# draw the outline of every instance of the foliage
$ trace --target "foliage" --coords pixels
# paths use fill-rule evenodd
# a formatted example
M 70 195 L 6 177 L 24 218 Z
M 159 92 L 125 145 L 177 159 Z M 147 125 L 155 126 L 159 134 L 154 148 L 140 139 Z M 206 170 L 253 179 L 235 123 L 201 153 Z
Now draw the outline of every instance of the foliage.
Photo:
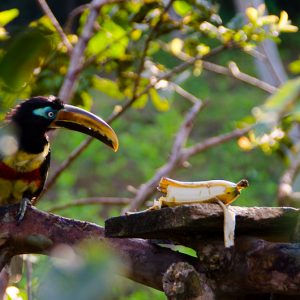
M 200 180 L 220 178 L 236 181 L 244 177 L 248 178 L 251 186 L 238 201 L 237 205 L 275 205 L 277 182 L 284 166 L 276 154 L 282 154 L 282 148 L 296 148 L 289 137 L 289 132 L 299 120 L 298 104 L 299 88 L 299 78 L 289 81 L 275 94 L 268 98 L 265 93 L 257 88 L 239 84 L 233 79 L 213 75 L 204 70 L 203 62 L 209 58 L 225 67 L 233 60 L 245 73 L 254 74 L 252 59 L 248 54 L 255 55 L 257 45 L 268 38 L 280 42 L 279 35 L 283 32 L 295 32 L 297 27 L 292 25 L 285 10 L 278 15 L 265 15 L 265 6 L 247 8 L 245 23 L 236 15 L 227 25 L 223 22 L 218 10 L 218 6 L 206 1 L 163 1 L 159 0 L 133 1 L 107 4 L 101 8 L 93 34 L 89 40 L 83 56 L 84 68 L 79 70 L 80 76 L 72 103 L 95 111 L 107 119 L 113 113 L 122 112 L 122 106 L 130 101 L 134 104 L 130 110 L 112 124 L 120 138 L 120 151 L 115 155 L 96 143 L 92 144 L 77 161 L 62 173 L 55 187 L 43 199 L 39 207 L 46 210 L 58 204 L 70 203 L 74 199 L 98 196 L 133 197 L 127 186 L 136 187 L 150 179 L 158 168 L 168 159 L 173 141 L 190 103 L 174 92 L 174 86 L 178 85 L 199 99 L 208 99 L 208 104 L 198 118 L 187 144 L 192 145 L 213 136 L 230 131 L 238 127 L 254 126 L 249 136 L 243 136 L 237 141 L 221 145 L 191 158 L 188 168 L 175 169 L 174 177 L 185 180 Z M 59 94 L 60 88 L 68 73 L 70 61 L 68 50 L 48 16 L 37 19 L 16 31 L 7 29 L 19 12 L 15 9 L 0 12 L 0 112 L 2 119 L 5 112 L 19 100 L 35 95 Z M 53 149 L 51 174 L 84 139 L 80 134 L 61 132 L 52 140 Z M 120 207 L 102 206 L 96 209 L 86 206 L 61 211 L 65 215 L 103 224 L 104 218 L 120 214 Z M 65 34 L 72 46 L 77 46 L 89 17 L 89 7 L 78 16 L 78 26 L 73 24 L 74 30 Z M 99 275 L 107 265 L 100 257 L 98 262 L 89 261 L 74 276 L 73 286 L 85 276 L 88 267 Z M 67 273 L 54 266 L 46 276 L 48 288 L 52 284 L 57 286 L 57 279 L 63 281 Z M 128 295 L 117 299 L 152 299 L 155 292 L 133 289 Z M 296 60 L 289 66 L 296 73 L 299 68 Z M 269 155 L 264 156 L 257 146 Z M 158 300 L 163 294 L 155 295 Z M 94 262 L 100 273 L 93 267 Z M 40 293 L 45 292 L 41 286 Z M 76 289 L 69 291 L 77 293 Z

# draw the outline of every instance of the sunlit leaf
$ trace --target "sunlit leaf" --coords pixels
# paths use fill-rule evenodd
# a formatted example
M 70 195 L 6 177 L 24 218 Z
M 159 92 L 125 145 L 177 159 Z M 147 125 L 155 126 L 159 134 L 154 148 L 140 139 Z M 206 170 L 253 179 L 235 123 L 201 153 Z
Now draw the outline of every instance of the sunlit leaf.
M 292 73 L 297 74 L 299 74 L 300 72 L 300 59 L 297 60 L 289 64 L 289 69 Z
M 192 9 L 191 5 L 186 2 L 188 1 L 174 1 L 173 6 L 174 9 L 177 14 L 181 16 L 184 16 L 189 13 Z
M 105 54 L 106 57 L 118 58 L 122 57 L 125 53 L 126 48 L 128 44 L 129 40 L 127 33 L 122 27 L 110 20 L 105 20 L 101 27 L 101 30 L 94 35 L 90 40 L 87 48 L 87 52 L 92 55 Z
M 168 100 L 166 98 L 162 98 L 159 94 L 156 89 L 152 88 L 149 92 L 152 102 L 156 109 L 160 111 L 165 111 L 169 110 L 170 105 L 169 104 Z
M 100 77 L 98 76 L 94 76 L 92 80 L 92 82 L 93 88 L 94 88 L 102 92 L 115 99 L 123 99 L 124 97 L 123 93 L 120 91 L 117 83 L 109 79 Z
M 93 102 L 93 99 L 91 95 L 86 91 L 82 91 L 80 94 L 80 96 L 82 103 L 82 107 L 85 109 L 90 110 L 92 106 Z
M 297 101 L 299 101 L 300 89 L 300 78 L 295 78 L 297 79 L 290 80 L 281 87 L 275 94 L 268 98 L 266 102 L 262 106 L 253 108 L 253 114 L 256 120 L 256 123 L 253 128 L 251 141 L 255 144 L 260 146 L 264 145 L 264 151 L 268 152 L 271 149 L 267 148 L 276 146 L 277 141 L 284 137 L 284 133 L 281 131 L 280 126 L 282 119 L 290 116 L 289 120 L 294 120 L 298 117 L 295 108 L 297 105 Z
M 178 38 L 174 38 L 170 43 L 170 50 L 171 50 L 173 54 L 178 55 L 179 55 L 182 50 L 184 43 L 182 39 Z
M 30 27 L 36 28 L 37 27 L 42 27 L 49 30 L 49 32 L 55 32 L 56 30 L 52 22 L 48 16 L 44 16 L 40 18 L 39 19 L 34 21 L 30 23 Z
M 270 111 L 270 110 L 282 113 L 285 111 L 288 111 L 295 102 L 300 93 L 300 77 L 297 78 L 292 80 L 287 81 L 278 91 L 278 92 L 273 95 L 267 100 L 263 106 L 263 109 L 266 110 Z
M 3 41 L 7 39 L 8 38 L 8 34 L 4 27 L 0 27 L 0 41 Z
M 0 26 L 4 26 L 6 25 L 13 20 L 19 15 L 19 10 L 15 8 L 13 9 L 12 9 L 0 12 Z
M 14 38 L 7 48 L 7 51 L 0 61 L 0 79 L 2 79 L 5 84 L 7 89 L 12 91 L 17 90 L 25 86 L 31 79 L 34 73 L 34 69 L 40 66 L 48 56 L 52 49 L 52 42 L 50 37 L 45 35 L 37 29 L 31 29 Z
M 141 96 L 134 102 L 133 107 L 137 109 L 141 109 L 144 108 L 148 101 L 148 95 L 146 94 L 144 94 Z

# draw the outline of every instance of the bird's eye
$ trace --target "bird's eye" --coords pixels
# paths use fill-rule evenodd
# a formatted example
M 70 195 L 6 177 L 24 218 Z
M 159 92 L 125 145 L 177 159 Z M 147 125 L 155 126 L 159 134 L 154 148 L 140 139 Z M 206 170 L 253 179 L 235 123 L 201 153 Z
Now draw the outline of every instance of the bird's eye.
M 56 116 L 57 111 L 54 108 L 50 107 L 41 107 L 43 108 L 38 108 L 34 110 L 33 109 L 33 114 L 44 118 L 49 120 L 53 120 Z
M 55 113 L 53 111 L 49 111 L 47 114 L 47 116 L 51 119 L 55 117 Z

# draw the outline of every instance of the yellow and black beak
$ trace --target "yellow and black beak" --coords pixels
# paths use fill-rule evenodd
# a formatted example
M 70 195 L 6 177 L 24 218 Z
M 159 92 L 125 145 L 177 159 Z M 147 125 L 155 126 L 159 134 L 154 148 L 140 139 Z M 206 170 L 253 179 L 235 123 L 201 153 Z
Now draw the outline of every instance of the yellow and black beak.
M 50 128 L 57 128 L 61 127 L 80 132 L 84 133 L 101 141 L 110 147 L 115 151 L 117 151 L 119 145 L 117 136 L 113 129 L 101 118 L 85 110 L 68 104 L 64 104 L 64 109 L 59 110 L 55 118 L 50 125 Z

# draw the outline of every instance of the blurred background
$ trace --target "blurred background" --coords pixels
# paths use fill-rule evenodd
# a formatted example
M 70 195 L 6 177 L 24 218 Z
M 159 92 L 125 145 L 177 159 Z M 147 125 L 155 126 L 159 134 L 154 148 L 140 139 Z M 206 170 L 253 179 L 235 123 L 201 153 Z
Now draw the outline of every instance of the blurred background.
M 204 102 L 205 106 L 196 119 L 193 129 L 187 141 L 189 146 L 252 124 L 258 124 L 253 134 L 234 139 L 193 156 L 187 162 L 173 170 L 169 176 L 175 179 L 186 181 L 221 179 L 237 182 L 243 178 L 248 178 L 250 185 L 234 205 L 245 206 L 277 206 L 279 185 L 285 172 L 298 157 L 298 114 L 287 121 L 286 115 L 291 116 L 291 103 L 298 112 L 299 81 L 296 76 L 300 71 L 299 55 L 300 45 L 300 35 L 292 28 L 280 29 L 285 17 L 280 15 L 282 10 L 286 11 L 292 25 L 300 25 L 300 3 L 296 1 L 265 1 L 266 9 L 262 14 L 277 15 L 278 19 L 259 23 L 260 12 L 248 11 L 248 19 L 244 17 L 242 1 L 174 1 L 166 11 L 167 1 L 127 1 L 122 3 L 106 5 L 101 9 L 93 33 L 84 52 L 85 65 L 80 71 L 80 76 L 71 103 L 86 108 L 107 119 L 130 99 L 135 99 L 134 104 L 111 124 L 118 135 L 120 142 L 119 152 L 114 153 L 100 143 L 94 142 L 63 172 L 37 205 L 40 209 L 54 212 L 63 216 L 94 222 L 102 226 L 106 218 L 119 215 L 140 185 L 151 179 L 159 168 L 166 163 L 170 155 L 174 139 L 191 103 L 171 87 L 173 83 Z M 38 1 L 6 0 L 0 2 L 0 55 L 0 112 L 2 119 L 7 111 L 21 100 L 37 95 L 58 95 L 69 68 L 70 54 L 50 20 L 45 15 Z M 221 44 L 226 48 L 208 60 L 233 72 L 235 68 L 251 76 L 268 82 L 275 90 L 291 79 L 295 80 L 286 90 L 293 90 L 293 95 L 272 93 L 232 77 L 209 71 L 198 60 L 189 68 L 184 69 L 161 87 L 156 86 L 143 95 L 137 96 L 154 79 L 184 62 L 186 58 L 204 55 Z M 59 1 L 52 0 L 47 2 L 73 47 L 78 43 L 89 13 L 88 1 L 71 0 Z M 52 161 L 49 178 L 56 176 L 56 172 L 74 149 L 84 141 L 85 137 L 80 134 L 59 130 L 51 140 L 52 150 Z M 113 294 L 102 299 L 166 299 L 162 293 L 121 278 Z M 48 273 L 46 281 L 52 284 L 50 278 L 56 278 L 55 268 L 48 258 L 35 257 L 31 276 L 33 295 L 40 289 L 39 276 Z M 267 50 L 272 66 L 281 65 L 277 81 L 260 69 L 267 62 L 261 59 L 257 45 L 267 39 L 273 39 L 278 56 L 273 59 L 273 50 Z M 271 128 L 264 118 L 270 111 L 278 114 Z M 265 136 L 270 137 L 279 127 L 284 134 L 269 140 L 258 138 Z M 101 204 L 102 197 L 113 197 L 115 205 Z M 26 279 L 18 285 L 18 292 L 26 294 Z M 253 33 L 245 24 L 256 24 L 257 32 Z M 257 111 L 264 113 L 264 117 L 257 117 Z M 297 177 L 292 186 L 297 191 Z M 200 25 L 209 24 L 208 31 Z M 152 202 L 156 195 L 147 200 Z M 146 203 L 137 209 L 145 208 Z

